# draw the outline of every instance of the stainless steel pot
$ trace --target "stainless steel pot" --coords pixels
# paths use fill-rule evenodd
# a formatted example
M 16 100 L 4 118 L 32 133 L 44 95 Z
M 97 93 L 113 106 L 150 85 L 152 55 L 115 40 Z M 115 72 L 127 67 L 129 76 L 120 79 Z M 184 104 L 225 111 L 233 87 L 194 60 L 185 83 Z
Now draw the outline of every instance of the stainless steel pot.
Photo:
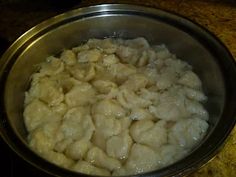
M 37 69 L 36 65 L 44 60 L 47 56 L 57 54 L 65 48 L 70 48 L 79 44 L 90 38 L 119 37 L 122 38 L 133 38 L 141 36 L 145 37 L 151 44 L 158 44 L 165 43 L 173 53 L 193 66 L 194 70 L 200 77 L 203 83 L 204 90 L 209 99 L 206 105 L 210 115 L 208 134 L 197 148 L 187 157 L 172 165 L 162 169 L 145 174 L 145 176 L 180 176 L 188 173 L 201 166 L 211 159 L 219 150 L 222 146 L 226 138 L 235 124 L 236 112 L 235 99 L 236 101 L 236 66 L 233 58 L 226 48 L 217 38 L 201 27 L 194 23 L 184 18 L 168 12 L 156 9 L 131 5 L 108 4 L 82 8 L 68 12 L 50 19 L 34 27 L 19 38 L 5 53 L 0 61 L 1 97 L 0 128 L 2 137 L 17 154 L 30 163 L 40 169 L 57 176 L 76 176 L 78 174 L 54 165 L 39 157 L 28 148 L 26 140 L 27 133 L 24 126 L 22 113 L 23 107 L 24 93 L 29 86 L 30 76 Z

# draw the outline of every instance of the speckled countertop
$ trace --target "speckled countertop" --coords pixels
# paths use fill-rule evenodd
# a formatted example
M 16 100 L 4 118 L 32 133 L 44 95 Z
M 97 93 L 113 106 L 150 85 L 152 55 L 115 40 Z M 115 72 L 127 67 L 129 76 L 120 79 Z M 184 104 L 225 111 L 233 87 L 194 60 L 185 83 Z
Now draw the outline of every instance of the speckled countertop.
M 216 35 L 228 48 L 236 60 L 236 1 L 232 0 L 204 0 L 134 0 L 130 1 L 126 0 L 86 0 L 78 1 L 72 0 L 74 5 L 63 9 L 59 6 L 55 8 L 56 5 L 45 0 L 32 2 L 24 0 L 20 3 L 14 0 L 7 2 L 0 0 L 0 39 L 5 39 L 7 43 L 11 43 L 24 32 L 38 23 L 48 18 L 63 12 L 69 9 L 92 4 L 109 3 L 126 3 L 139 4 L 168 10 L 184 16 L 200 24 Z M 236 128 L 234 128 L 225 146 L 212 161 L 190 176 L 193 177 L 236 177 Z

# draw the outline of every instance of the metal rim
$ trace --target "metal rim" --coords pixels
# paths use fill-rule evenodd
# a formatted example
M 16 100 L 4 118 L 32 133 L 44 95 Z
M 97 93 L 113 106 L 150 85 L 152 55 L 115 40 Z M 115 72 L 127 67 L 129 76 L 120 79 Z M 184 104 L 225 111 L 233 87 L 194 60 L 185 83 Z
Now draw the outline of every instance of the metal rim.
M 25 33 L 13 43 L 9 49 L 5 52 L 0 61 L 1 89 L 3 92 L 4 88 L 4 83 L 7 76 L 8 68 L 11 67 L 11 59 L 15 57 L 16 59 L 20 49 L 24 49 L 25 46 L 37 37 L 55 27 L 77 19 L 85 18 L 96 15 L 107 14 L 132 14 L 146 16 L 158 20 L 162 20 L 175 26 L 191 34 L 211 51 L 215 55 L 218 57 L 224 57 L 228 63 L 219 62 L 222 66 L 225 80 L 226 78 L 226 83 L 229 83 L 226 88 L 229 90 L 230 94 L 233 94 L 232 89 L 236 88 L 236 84 L 230 83 L 234 78 L 228 77 L 233 74 L 236 75 L 236 65 L 232 56 L 224 44 L 211 33 L 199 25 L 193 22 L 188 19 L 172 13 L 158 9 L 134 5 L 120 4 L 105 4 L 101 5 L 98 5 L 76 9 L 62 14 L 45 21 L 34 27 Z M 146 173 L 145 176 L 173 176 L 185 174 L 201 166 L 211 159 L 219 150 L 221 148 L 227 137 L 233 128 L 236 122 L 236 110 L 229 111 L 230 104 L 232 104 L 232 97 L 236 98 L 236 94 L 233 95 L 226 94 L 226 102 L 229 101 L 225 106 L 223 116 L 230 116 L 232 119 L 229 125 L 225 126 L 221 133 L 222 133 L 221 138 L 211 137 L 214 141 L 214 147 L 209 147 L 209 145 L 203 143 L 203 145 L 192 154 L 175 164 L 153 172 Z M 21 142 L 18 140 L 10 126 L 8 125 L 6 116 L 3 109 L 1 112 L 1 134 L 3 138 L 16 153 L 33 165 L 51 174 L 60 176 L 63 175 L 77 176 L 78 174 L 58 167 L 38 157 Z M 205 150 L 204 156 L 197 157 L 197 153 Z M 1 107 L 4 108 L 4 101 L 2 98 L 1 103 Z M 188 164 L 183 162 L 188 161 Z M 229 70 L 225 71 L 227 67 Z M 33 156 L 33 158 L 29 157 Z

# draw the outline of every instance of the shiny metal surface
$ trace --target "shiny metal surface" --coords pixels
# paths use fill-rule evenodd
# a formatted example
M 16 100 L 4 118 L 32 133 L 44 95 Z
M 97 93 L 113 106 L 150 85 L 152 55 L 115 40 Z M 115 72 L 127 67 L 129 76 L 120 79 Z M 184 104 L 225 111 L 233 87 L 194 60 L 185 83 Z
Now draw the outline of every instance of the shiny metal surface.
M 152 44 L 159 44 L 164 43 L 169 47 L 170 51 L 193 66 L 194 70 L 200 77 L 203 82 L 204 91 L 209 98 L 206 106 L 210 114 L 210 126 L 208 134 L 199 146 L 186 158 L 170 166 L 157 171 L 147 173 L 146 176 L 180 176 L 188 173 L 202 165 L 212 158 L 222 145 L 235 123 L 236 108 L 234 103 L 236 99 L 236 86 L 235 82 L 236 78 L 236 68 L 234 60 L 223 44 L 205 30 L 197 25 L 188 20 L 178 16 L 161 10 L 137 6 L 129 5 L 107 4 L 77 9 L 52 18 L 36 26 L 27 32 L 16 41 L 6 52 L 0 61 L 1 91 L 1 112 L 0 116 L 1 122 L 0 127 L 1 135 L 8 144 L 23 158 L 39 168 L 57 176 L 75 176 L 79 174 L 58 167 L 42 159 L 35 154 L 27 147 L 26 138 L 26 131 L 23 122 L 23 108 L 24 92 L 29 87 L 30 75 L 37 70 L 37 64 L 43 61 L 47 56 L 56 54 L 66 48 L 70 48 L 82 43 L 90 38 L 118 37 L 121 38 L 133 38 L 141 36 L 146 38 Z

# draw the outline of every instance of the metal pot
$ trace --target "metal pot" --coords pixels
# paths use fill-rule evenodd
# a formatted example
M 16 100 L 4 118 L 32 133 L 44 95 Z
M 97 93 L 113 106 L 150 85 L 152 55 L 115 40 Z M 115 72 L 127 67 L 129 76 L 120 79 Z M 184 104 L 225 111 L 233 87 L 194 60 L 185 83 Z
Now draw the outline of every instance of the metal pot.
M 219 151 L 234 125 L 236 120 L 236 109 L 235 105 L 236 95 L 236 66 L 233 58 L 224 45 L 214 36 L 198 25 L 184 18 L 168 12 L 156 9 L 132 5 L 110 4 L 82 8 L 65 13 L 50 19 L 34 27 L 19 38 L 5 53 L 0 61 L 1 97 L 0 128 L 2 137 L 15 152 L 28 162 L 42 170 L 57 176 L 76 176 L 79 174 L 59 167 L 48 162 L 37 155 L 28 148 L 26 139 L 27 133 L 24 126 L 22 113 L 23 109 L 24 93 L 29 86 L 30 76 L 37 69 L 36 65 L 44 60 L 47 56 L 57 54 L 65 48 L 70 48 L 79 44 L 90 38 L 119 37 L 120 38 L 133 38 L 141 36 L 146 38 L 152 44 L 159 44 L 164 43 L 169 47 L 170 51 L 193 66 L 194 70 L 199 76 L 203 83 L 203 88 L 209 99 L 206 106 L 210 116 L 208 134 L 198 146 L 185 158 L 169 166 L 162 169 L 147 173 L 143 176 L 180 176 L 191 172 L 204 164 L 208 161 Z

